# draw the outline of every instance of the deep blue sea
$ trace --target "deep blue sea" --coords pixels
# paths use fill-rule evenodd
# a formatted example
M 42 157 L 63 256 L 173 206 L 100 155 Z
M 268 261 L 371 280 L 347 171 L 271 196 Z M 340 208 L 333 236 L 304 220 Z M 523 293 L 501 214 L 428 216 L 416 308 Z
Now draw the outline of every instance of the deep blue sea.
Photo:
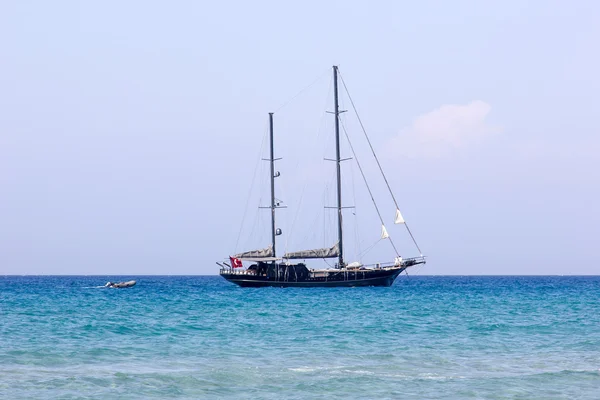
M 120 399 L 208 398 L 287 399 L 327 398 L 360 399 L 600 399 L 600 277 L 400 277 L 391 288 L 239 288 L 216 276 L 0 276 L 0 399 L 72 399 L 79 398 Z M 137 279 L 138 285 L 130 289 L 99 288 L 108 281 Z

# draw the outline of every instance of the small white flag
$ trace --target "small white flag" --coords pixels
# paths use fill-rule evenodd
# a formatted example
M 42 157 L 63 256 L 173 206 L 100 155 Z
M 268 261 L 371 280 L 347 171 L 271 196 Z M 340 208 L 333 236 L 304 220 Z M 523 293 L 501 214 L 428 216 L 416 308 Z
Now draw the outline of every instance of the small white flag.
M 395 220 L 395 224 L 401 224 L 405 223 L 405 221 L 399 209 L 396 210 Z
M 385 239 L 389 237 L 389 235 L 384 225 L 382 225 L 381 238 L 381 239 Z

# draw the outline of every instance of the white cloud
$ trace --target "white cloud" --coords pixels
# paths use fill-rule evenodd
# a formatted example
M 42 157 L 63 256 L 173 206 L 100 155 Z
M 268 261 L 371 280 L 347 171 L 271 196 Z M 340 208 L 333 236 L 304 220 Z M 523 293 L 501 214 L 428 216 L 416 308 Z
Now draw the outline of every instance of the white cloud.
M 428 113 L 418 116 L 410 127 L 402 129 L 398 135 L 392 139 L 389 147 L 394 153 L 414 157 L 440 157 L 461 148 L 465 148 L 478 142 L 483 138 L 500 130 L 490 125 L 485 121 L 491 109 L 490 105 L 480 100 L 476 100 L 465 105 L 444 105 Z

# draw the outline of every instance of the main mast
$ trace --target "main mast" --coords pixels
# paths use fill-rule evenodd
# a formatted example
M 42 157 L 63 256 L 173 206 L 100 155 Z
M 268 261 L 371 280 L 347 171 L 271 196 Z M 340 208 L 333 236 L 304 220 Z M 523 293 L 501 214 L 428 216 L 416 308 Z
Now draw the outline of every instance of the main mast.
M 333 65 L 334 91 L 334 104 L 335 126 L 336 150 L 337 187 L 337 199 L 338 221 L 338 241 L 339 251 L 338 264 L 339 268 L 344 267 L 343 250 L 342 212 L 341 187 L 341 163 L 340 148 L 339 125 L 339 118 L 338 89 L 338 67 Z
M 270 172 L 271 194 L 271 213 L 272 247 L 273 257 L 276 257 L 276 238 L 275 215 L 276 206 L 275 199 L 275 185 L 274 187 L 275 178 L 274 161 L 275 163 L 274 154 L 274 143 L 273 120 L 273 113 L 269 113 L 270 140 Z

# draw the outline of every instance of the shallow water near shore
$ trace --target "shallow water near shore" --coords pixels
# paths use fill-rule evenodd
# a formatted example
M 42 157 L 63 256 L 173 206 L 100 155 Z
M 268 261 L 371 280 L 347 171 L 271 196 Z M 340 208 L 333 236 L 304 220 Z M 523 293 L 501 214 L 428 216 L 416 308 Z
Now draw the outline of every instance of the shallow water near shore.
M 600 392 L 600 277 L 447 277 L 401 276 L 392 287 L 342 288 L 239 288 L 216 276 L 0 276 L 0 398 L 21 399 L 121 398 L 128 399 L 169 398 L 321 398 L 504 399 L 597 399 Z M 107 281 L 123 281 L 137 279 L 137 286 L 127 289 L 101 288 Z

